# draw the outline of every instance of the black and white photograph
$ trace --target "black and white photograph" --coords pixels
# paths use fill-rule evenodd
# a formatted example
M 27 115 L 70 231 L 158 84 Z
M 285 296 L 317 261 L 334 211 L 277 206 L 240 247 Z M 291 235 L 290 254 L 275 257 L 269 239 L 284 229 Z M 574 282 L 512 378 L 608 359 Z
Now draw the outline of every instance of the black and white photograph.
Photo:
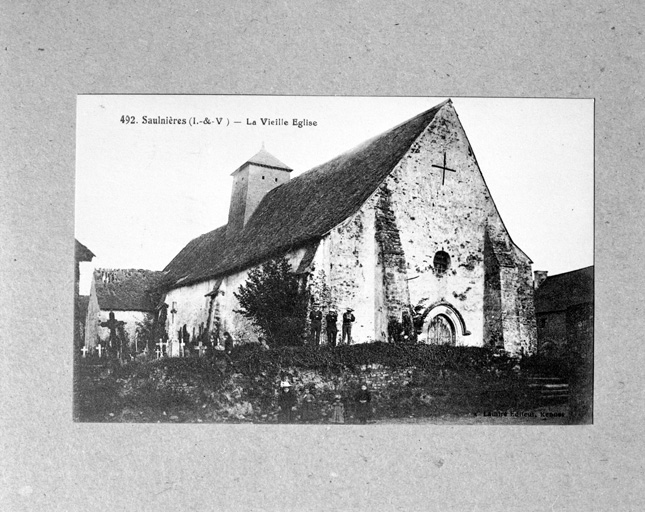
M 86 95 L 77 96 L 75 238 L 76 271 L 73 353 L 73 418 L 75 422 L 136 423 L 194 423 L 334 425 L 431 424 L 464 425 L 576 425 L 593 423 L 594 271 L 594 105 L 593 99 L 530 98 L 187 95 Z
M 2 6 L 0 156 L 0 511 L 171 511 L 632 511 L 645 509 L 642 314 L 643 194 L 643 6 L 638 2 L 450 2 L 359 0 L 353 2 L 65 1 L 14 0 Z

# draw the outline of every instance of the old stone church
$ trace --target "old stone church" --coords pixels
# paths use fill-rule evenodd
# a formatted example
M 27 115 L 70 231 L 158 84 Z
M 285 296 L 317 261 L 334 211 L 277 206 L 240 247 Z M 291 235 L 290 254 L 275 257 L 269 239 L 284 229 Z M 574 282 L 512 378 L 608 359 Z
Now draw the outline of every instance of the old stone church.
M 335 306 L 340 312 L 349 307 L 354 308 L 353 342 L 388 341 L 388 326 L 413 310 L 418 321 L 420 342 L 475 346 L 496 346 L 513 353 L 536 351 L 536 333 L 530 259 L 512 240 L 496 208 L 467 137 L 450 99 L 378 136 L 291 180 L 292 169 L 263 149 L 234 172 L 228 223 L 191 241 L 165 268 L 164 298 L 158 312 L 165 323 L 171 346 L 186 336 L 193 340 L 215 333 L 218 340 L 230 335 L 235 341 L 254 339 L 253 327 L 235 310 L 240 307 L 233 294 L 245 283 L 249 270 L 276 256 L 287 256 L 294 270 L 307 276 L 314 295 L 323 307 Z

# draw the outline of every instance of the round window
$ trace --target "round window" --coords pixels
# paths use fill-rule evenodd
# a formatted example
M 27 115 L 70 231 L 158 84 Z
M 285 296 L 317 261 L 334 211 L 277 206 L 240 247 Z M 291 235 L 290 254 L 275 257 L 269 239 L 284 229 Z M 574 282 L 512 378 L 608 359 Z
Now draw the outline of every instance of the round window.
M 446 252 L 442 251 L 438 251 L 434 257 L 433 264 L 436 275 L 441 275 L 445 273 L 448 269 L 450 265 L 450 257 Z

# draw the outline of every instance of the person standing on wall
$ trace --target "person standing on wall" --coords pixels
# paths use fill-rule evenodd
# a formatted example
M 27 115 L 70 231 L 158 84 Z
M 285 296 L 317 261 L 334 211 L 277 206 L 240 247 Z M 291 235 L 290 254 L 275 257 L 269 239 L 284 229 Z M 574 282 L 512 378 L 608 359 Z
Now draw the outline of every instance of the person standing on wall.
M 329 311 L 325 317 L 326 325 L 326 329 L 328 345 L 335 347 L 336 345 L 337 331 L 338 333 L 337 323 L 338 315 L 334 307 L 330 307 Z
M 311 322 L 311 344 L 314 346 L 318 346 L 320 343 L 320 336 L 322 324 L 322 318 L 323 316 L 317 304 L 314 304 L 313 309 L 310 313 L 309 317 Z
M 348 307 L 343 315 L 342 332 L 342 343 L 351 344 L 352 340 L 351 334 L 352 330 L 352 324 L 355 320 L 355 316 L 353 314 L 353 309 Z M 345 341 L 347 338 L 347 342 Z

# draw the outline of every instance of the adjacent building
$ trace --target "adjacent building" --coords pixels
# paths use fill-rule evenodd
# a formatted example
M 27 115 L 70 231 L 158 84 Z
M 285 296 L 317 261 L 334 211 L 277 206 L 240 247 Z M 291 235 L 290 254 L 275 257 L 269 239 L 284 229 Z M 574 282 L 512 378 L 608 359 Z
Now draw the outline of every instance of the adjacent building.
M 538 344 L 538 353 L 560 357 L 568 352 L 581 350 L 590 351 L 593 344 L 594 314 L 594 266 L 584 268 L 556 275 L 549 276 L 544 272 L 535 272 L 535 305 L 537 322 Z
M 80 271 L 80 262 L 90 262 L 95 256 L 88 248 L 77 240 L 75 240 L 75 272 L 74 315 L 74 347 L 76 352 L 80 348 L 85 337 L 85 322 L 89 298 L 88 296 L 80 295 L 79 291 Z
M 116 338 L 119 344 L 123 343 L 136 352 L 142 350 L 142 326 L 147 324 L 146 330 L 150 330 L 158 302 L 158 298 L 152 290 L 157 286 L 163 274 L 159 272 L 139 269 L 96 269 L 93 274 L 85 324 L 85 346 L 92 352 L 100 342 L 103 349 L 109 346 L 111 336 Z

